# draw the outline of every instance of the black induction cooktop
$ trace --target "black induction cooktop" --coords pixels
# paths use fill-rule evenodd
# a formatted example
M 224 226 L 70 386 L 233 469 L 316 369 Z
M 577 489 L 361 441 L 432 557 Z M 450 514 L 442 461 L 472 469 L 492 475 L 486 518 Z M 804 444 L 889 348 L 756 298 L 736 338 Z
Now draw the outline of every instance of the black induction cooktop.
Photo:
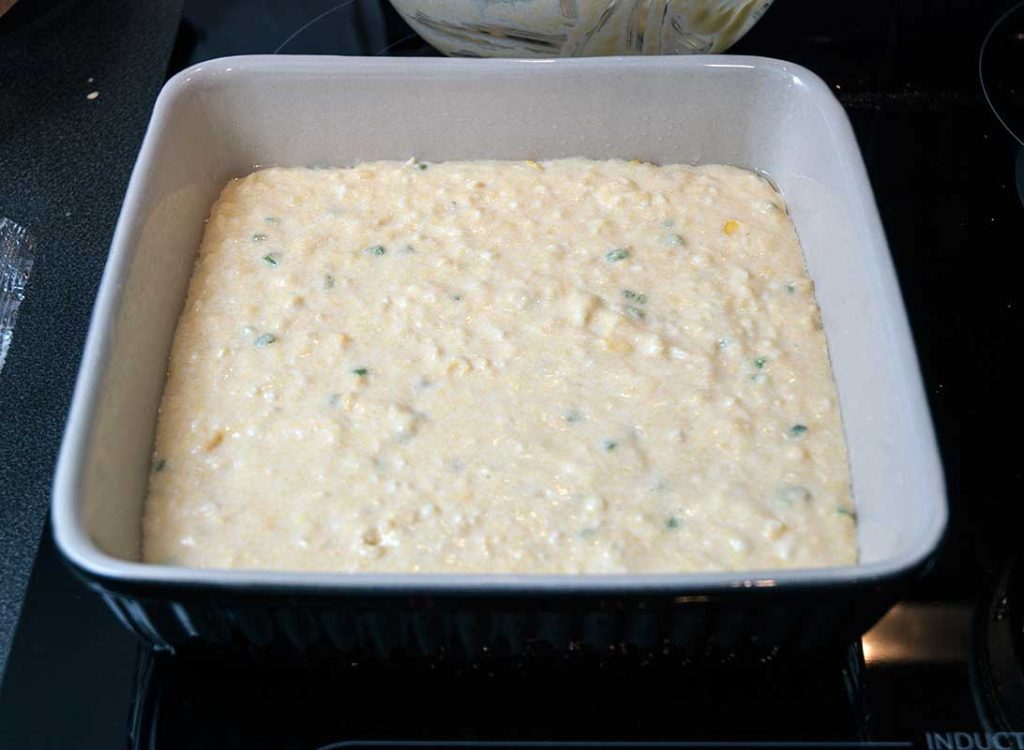
M 787 59 L 809 67 L 830 84 L 852 120 L 871 178 L 905 297 L 942 452 L 951 504 L 951 526 L 939 558 L 910 594 L 862 640 L 805 659 L 779 655 L 763 662 L 693 664 L 621 651 L 598 654 L 572 653 L 543 660 L 416 665 L 191 661 L 148 653 L 65 570 L 48 538 L 40 546 L 0 694 L 0 746 L 9 747 L 253 748 L 406 747 L 754 747 L 777 746 L 830 747 L 1024 748 L 1024 728 L 1024 566 L 1018 558 L 1024 519 L 1019 452 L 1022 402 L 1017 354 L 1022 333 L 1017 255 L 1024 249 L 1024 207 L 1016 187 L 1020 93 L 1024 87 L 1024 13 L 1011 2 L 924 0 L 837 2 L 780 0 L 732 51 Z M 395 55 L 435 55 L 383 0 L 186 0 L 167 74 L 207 58 L 243 53 Z M 88 321 L 82 308 L 67 322 L 79 341 Z M 102 219 L 111 223 L 118 204 L 111 198 Z M 42 338 L 24 346 L 48 347 Z

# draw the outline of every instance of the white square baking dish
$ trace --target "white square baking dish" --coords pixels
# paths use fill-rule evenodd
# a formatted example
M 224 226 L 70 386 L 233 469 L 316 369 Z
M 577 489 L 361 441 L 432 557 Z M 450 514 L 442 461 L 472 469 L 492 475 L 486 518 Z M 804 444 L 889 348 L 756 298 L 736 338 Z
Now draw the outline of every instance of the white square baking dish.
M 186 70 L 167 83 L 157 103 L 126 195 L 94 312 L 54 483 L 53 521 L 56 540 L 64 555 L 137 633 L 162 648 L 242 644 L 248 648 L 468 654 L 489 644 L 520 650 L 531 644 L 726 646 L 734 650 L 855 635 L 870 625 L 936 550 L 947 516 L 942 473 L 912 341 L 885 239 L 856 141 L 842 108 L 822 81 L 800 66 L 768 59 L 715 56 L 516 61 L 253 56 L 214 60 Z M 489 158 L 622 157 L 665 163 L 726 163 L 764 172 L 787 199 L 816 288 L 845 421 L 858 514 L 860 565 L 821 569 L 629 576 L 389 575 L 200 570 L 139 564 L 142 511 L 156 419 L 172 338 L 208 210 L 226 181 L 262 166 L 336 165 L 414 157 L 425 160 Z

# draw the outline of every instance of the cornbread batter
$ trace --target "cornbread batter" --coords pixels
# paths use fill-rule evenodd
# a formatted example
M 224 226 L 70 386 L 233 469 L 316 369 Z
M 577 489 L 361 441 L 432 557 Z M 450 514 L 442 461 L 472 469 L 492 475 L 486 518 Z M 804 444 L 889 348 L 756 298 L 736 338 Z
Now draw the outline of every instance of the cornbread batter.
M 855 522 L 844 436 L 822 328 L 797 238 L 781 197 L 763 178 L 742 169 L 566 159 L 547 162 L 367 162 L 350 169 L 268 169 L 229 183 L 212 210 L 175 338 L 159 422 L 144 524 L 144 560 L 190 566 L 352 571 L 653 572 L 759 569 L 855 563 Z

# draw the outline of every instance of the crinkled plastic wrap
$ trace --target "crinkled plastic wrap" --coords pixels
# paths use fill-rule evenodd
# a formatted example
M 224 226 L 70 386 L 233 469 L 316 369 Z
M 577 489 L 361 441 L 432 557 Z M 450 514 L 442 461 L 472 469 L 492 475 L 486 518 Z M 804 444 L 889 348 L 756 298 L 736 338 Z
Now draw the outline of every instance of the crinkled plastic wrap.
M 568 57 L 614 55 L 704 54 L 722 52 L 738 40 L 766 11 L 773 0 L 392 0 L 392 4 L 411 26 L 433 46 L 448 55 L 481 57 Z
M 0 370 L 2 370 L 13 334 L 19 307 L 24 298 L 26 288 L 33 263 L 35 241 L 25 228 L 6 218 L 0 217 Z

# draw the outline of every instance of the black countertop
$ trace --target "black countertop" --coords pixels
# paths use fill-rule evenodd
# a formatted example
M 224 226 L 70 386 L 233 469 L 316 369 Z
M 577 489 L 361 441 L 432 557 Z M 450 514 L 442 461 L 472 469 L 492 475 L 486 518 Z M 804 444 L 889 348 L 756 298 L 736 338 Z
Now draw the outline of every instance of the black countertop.
M 1011 1 L 870 0 L 854 3 L 778 2 L 733 52 L 785 58 L 809 67 L 829 82 L 849 114 L 867 163 L 910 317 L 946 470 L 951 508 L 950 535 L 935 568 L 914 589 L 912 600 L 933 612 L 966 612 L 986 594 L 1019 546 L 1023 522 L 1017 441 L 992 437 L 1017 434 L 1023 419 L 1013 350 L 1021 338 L 1020 286 L 1012 269 L 1024 235 L 1024 211 L 1014 185 L 1017 144 L 993 117 L 978 86 L 978 50 L 989 26 Z M 48 495 L 50 476 L 96 285 L 132 160 L 161 77 L 153 60 L 169 49 L 178 3 L 151 4 L 143 14 L 129 2 L 82 0 L 68 4 L 67 24 L 50 38 L 25 35 L 20 49 L 0 40 L 0 213 L 29 226 L 39 241 L 36 267 L 0 388 L 0 642 L 14 618 Z M 281 677 L 299 686 L 266 693 L 267 674 L 211 673 L 142 659 L 137 673 L 133 643 L 94 598 L 68 577 L 48 540 L 39 556 L 0 701 L 0 736 L 30 737 L 55 748 L 72 737 L 94 737 L 94 747 L 124 733 L 130 701 L 136 673 L 145 684 L 140 705 L 164 695 L 163 715 L 186 725 L 216 717 L 218 731 L 231 734 L 250 713 L 330 704 L 328 697 L 303 701 L 302 696 L 344 690 L 324 678 Z M 270 0 L 187 0 L 171 67 L 226 54 L 281 52 L 430 54 L 382 0 L 277 2 Z M 876 736 L 921 738 L 922 729 L 962 728 L 973 713 L 964 654 L 953 654 L 947 643 L 933 648 L 934 662 L 905 663 L 895 672 L 869 668 Z M 67 725 L 41 728 L 36 713 L 42 705 L 68 707 Z M 482 683 L 477 690 L 531 690 L 531 682 Z M 474 703 L 479 726 L 500 725 L 500 715 Z M 370 707 L 363 719 L 387 727 L 388 713 Z M 113 32 L 111 13 L 134 19 Z M 254 704 L 220 699 L 235 689 Z M 945 620 L 933 618 L 924 625 L 936 631 Z M 663 710 L 686 711 L 678 702 L 662 705 Z M 928 632 L 905 637 L 924 644 Z M 102 94 L 94 101 L 84 99 L 94 87 Z M 370 682 L 385 691 L 388 679 Z M 325 21 L 302 27 L 324 13 Z
M 47 12 L 25 14 L 29 18 L 12 28 L 7 18 L 0 36 L 0 214 L 26 227 L 37 241 L 35 262 L 5 365 L 0 372 L 0 676 L 4 666 L 47 510 L 53 468 L 95 294 L 124 191 L 155 97 L 164 79 L 181 12 L 181 0 L 66 0 L 56 3 L 28 2 L 26 6 L 48 6 Z

